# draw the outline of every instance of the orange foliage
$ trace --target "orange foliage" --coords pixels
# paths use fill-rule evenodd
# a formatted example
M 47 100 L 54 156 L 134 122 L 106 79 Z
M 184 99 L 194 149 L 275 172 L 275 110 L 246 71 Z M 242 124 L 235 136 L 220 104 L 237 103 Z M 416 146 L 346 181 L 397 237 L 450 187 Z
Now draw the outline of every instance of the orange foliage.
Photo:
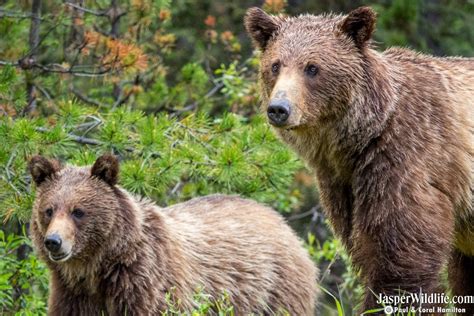
M 157 31 L 154 36 L 154 42 L 165 52 L 170 52 L 172 48 L 173 48 L 176 41 L 176 37 L 175 35 L 170 33 L 166 34 L 162 34 L 162 32 L 161 31 Z
M 233 40 L 234 38 L 234 34 L 230 31 L 224 31 L 221 35 L 221 40 L 225 42 L 228 42 Z
M 263 7 L 266 11 L 268 11 L 272 13 L 278 13 L 283 11 L 287 4 L 287 1 L 285 0 L 265 0 Z
M 209 27 L 212 28 L 214 28 L 216 24 L 216 17 L 212 16 L 213 15 L 208 15 L 206 19 L 204 20 L 204 24 Z
M 84 37 L 86 46 L 82 51 L 83 55 L 88 55 L 90 49 L 104 50 L 101 60 L 103 66 L 108 68 L 117 70 L 122 69 L 142 71 L 146 70 L 148 66 L 148 59 L 145 53 L 137 46 L 132 44 L 128 44 L 123 41 L 117 39 L 113 39 L 102 35 L 96 32 L 86 32 Z
M 171 11 L 167 9 L 161 9 L 159 13 L 159 18 L 161 21 L 165 21 L 170 19 L 171 17 Z

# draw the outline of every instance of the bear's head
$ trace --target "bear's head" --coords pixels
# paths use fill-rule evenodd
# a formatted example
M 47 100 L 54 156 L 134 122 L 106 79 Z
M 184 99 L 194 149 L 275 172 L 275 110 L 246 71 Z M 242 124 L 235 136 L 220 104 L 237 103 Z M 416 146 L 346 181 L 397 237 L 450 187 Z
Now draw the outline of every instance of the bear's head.
M 245 18 L 245 26 L 255 45 L 261 52 L 260 75 L 262 106 L 268 117 L 269 122 L 282 134 L 292 131 L 296 133 L 312 127 L 318 128 L 326 122 L 337 120 L 346 112 L 354 97 L 360 94 L 364 80 L 365 55 L 370 45 L 370 39 L 375 27 L 376 16 L 373 10 L 367 7 L 361 7 L 344 16 L 340 15 L 303 15 L 295 17 L 272 16 L 257 8 L 252 8 L 247 11 Z
M 36 156 L 31 159 L 28 166 L 33 180 L 37 187 L 36 199 L 33 208 L 31 227 L 31 233 L 35 247 L 43 258 L 50 262 L 64 262 L 76 259 L 87 261 L 104 247 L 107 247 L 106 243 L 117 218 L 117 213 L 121 206 L 120 192 L 116 185 L 119 168 L 118 160 L 112 155 L 104 155 L 97 159 L 93 167 L 63 167 L 55 160 L 50 160 L 41 156 Z

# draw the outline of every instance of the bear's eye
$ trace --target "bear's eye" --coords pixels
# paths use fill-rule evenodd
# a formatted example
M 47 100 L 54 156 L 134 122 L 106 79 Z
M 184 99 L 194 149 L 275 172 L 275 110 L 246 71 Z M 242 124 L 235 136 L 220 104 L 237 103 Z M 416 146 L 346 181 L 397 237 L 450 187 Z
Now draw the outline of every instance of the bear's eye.
M 275 74 L 277 74 L 278 73 L 280 68 L 280 64 L 277 62 L 275 63 L 273 63 L 271 69 L 272 69 L 272 73 Z
M 47 217 L 51 217 L 53 213 L 53 209 L 51 208 L 47 208 L 45 211 L 45 213 Z
M 76 218 L 79 219 L 83 217 L 85 215 L 84 211 L 78 208 L 76 208 L 72 211 L 72 215 Z
M 319 70 L 317 66 L 312 64 L 310 64 L 305 68 L 305 72 L 308 76 L 313 77 L 317 74 Z

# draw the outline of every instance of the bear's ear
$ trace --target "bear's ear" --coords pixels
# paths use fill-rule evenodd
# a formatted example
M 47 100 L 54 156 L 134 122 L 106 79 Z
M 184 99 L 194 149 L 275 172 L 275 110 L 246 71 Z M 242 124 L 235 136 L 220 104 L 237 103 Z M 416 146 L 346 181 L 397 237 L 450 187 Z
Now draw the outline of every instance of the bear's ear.
M 104 154 L 96 160 L 94 164 L 91 169 L 91 175 L 100 179 L 111 185 L 116 185 L 118 178 L 119 167 L 119 163 L 116 157 L 112 155 L 108 154 Z
M 369 7 L 359 7 L 348 14 L 341 23 L 340 26 L 341 31 L 351 38 L 354 42 L 358 48 L 363 48 L 368 40 L 370 39 L 375 28 L 376 20 L 376 13 Z
M 55 173 L 61 170 L 61 164 L 56 160 L 49 160 L 46 158 L 38 155 L 31 158 L 28 164 L 28 169 L 31 175 L 33 180 L 38 187 L 42 183 L 47 179 L 52 177 Z
M 248 33 L 251 37 L 255 45 L 263 51 L 266 47 L 272 35 L 276 32 L 280 25 L 279 18 L 266 14 L 261 8 L 254 7 L 247 10 L 244 19 L 244 24 L 246 29 Z

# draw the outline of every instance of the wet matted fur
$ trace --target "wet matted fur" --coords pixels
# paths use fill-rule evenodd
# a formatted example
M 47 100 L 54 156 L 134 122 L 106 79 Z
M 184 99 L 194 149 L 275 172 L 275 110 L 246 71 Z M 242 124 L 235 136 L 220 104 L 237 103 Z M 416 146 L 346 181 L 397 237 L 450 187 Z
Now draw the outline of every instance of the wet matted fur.
M 375 29 L 376 15 L 372 9 L 363 6 L 345 15 L 303 15 L 295 17 L 271 16 L 257 8 L 248 9 L 244 24 L 256 46 L 261 50 L 260 79 L 262 108 L 265 112 L 272 101 L 289 105 L 290 115 L 274 129 L 307 163 L 316 175 L 322 203 L 336 235 L 341 238 L 352 257 L 354 265 L 360 269 L 367 291 L 362 310 L 375 307 L 375 293 L 396 294 L 400 291 L 433 293 L 442 291 L 439 273 L 448 262 L 452 289 L 456 295 L 474 295 L 474 211 L 473 207 L 474 159 L 474 58 L 439 58 L 393 47 L 381 53 L 372 48 L 370 38 Z M 474 304 L 470 304 L 467 312 L 474 315 Z

